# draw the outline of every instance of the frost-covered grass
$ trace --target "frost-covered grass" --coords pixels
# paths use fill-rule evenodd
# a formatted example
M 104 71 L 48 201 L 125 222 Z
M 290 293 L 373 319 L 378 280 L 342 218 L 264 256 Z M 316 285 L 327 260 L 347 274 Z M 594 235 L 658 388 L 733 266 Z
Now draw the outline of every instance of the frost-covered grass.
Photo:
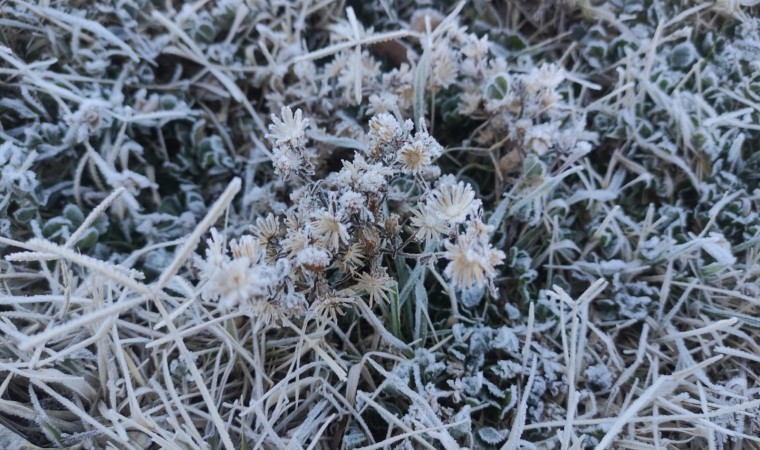
M 145 449 L 405 449 L 760 448 L 760 13 L 756 0 L 475 1 L 201 1 L 193 3 L 135 0 L 63 1 L 0 3 L 0 405 L 0 448 Z

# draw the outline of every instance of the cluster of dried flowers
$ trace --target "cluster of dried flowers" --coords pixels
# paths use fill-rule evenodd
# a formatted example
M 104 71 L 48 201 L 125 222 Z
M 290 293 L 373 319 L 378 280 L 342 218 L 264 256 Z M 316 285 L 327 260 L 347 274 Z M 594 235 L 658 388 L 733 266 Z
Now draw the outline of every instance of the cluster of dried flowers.
M 222 309 L 243 309 L 253 317 L 269 317 L 273 314 L 301 315 L 310 308 L 334 318 L 363 295 L 371 306 L 379 299 L 389 304 L 391 296 L 398 296 L 397 281 L 388 276 L 385 260 L 399 256 L 433 266 L 439 258 L 448 261 L 444 271 L 452 288 L 460 291 L 489 289 L 492 295 L 497 296 L 494 278 L 506 255 L 492 246 L 489 241 L 494 228 L 482 222 L 482 206 L 471 185 L 443 175 L 434 163 L 443 154 L 443 148 L 427 131 L 423 124 L 416 133 L 411 120 L 401 121 L 389 113 L 380 113 L 370 120 L 365 149 L 355 151 L 352 159 L 341 161 L 342 167 L 318 180 L 314 180 L 315 152 L 309 149 L 306 134 L 308 123 L 301 111 L 283 107 L 280 117 L 273 116 L 266 138 L 271 142 L 274 170 L 284 180 L 291 180 L 290 206 L 280 213 L 257 219 L 250 232 L 225 244 L 220 234 L 214 229 L 204 259 L 200 260 L 203 298 L 219 300 Z

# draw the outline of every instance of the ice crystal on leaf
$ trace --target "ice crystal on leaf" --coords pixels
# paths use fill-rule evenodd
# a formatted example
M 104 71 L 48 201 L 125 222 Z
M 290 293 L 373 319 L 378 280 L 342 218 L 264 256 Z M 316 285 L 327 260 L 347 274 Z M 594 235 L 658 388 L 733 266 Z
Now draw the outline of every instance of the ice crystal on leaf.
M 27 153 L 21 148 L 15 145 L 12 142 L 8 141 L 0 145 L 0 188 L 4 194 L 28 194 L 33 192 L 39 184 L 36 173 L 30 169 L 37 155 L 33 153 Z

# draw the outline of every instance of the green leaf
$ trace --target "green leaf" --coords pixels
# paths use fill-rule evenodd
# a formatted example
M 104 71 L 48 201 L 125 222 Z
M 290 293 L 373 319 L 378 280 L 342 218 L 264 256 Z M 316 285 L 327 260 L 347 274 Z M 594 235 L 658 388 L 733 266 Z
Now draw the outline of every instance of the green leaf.
M 484 442 L 488 444 L 495 445 L 500 443 L 506 440 L 509 434 L 507 430 L 498 430 L 492 427 L 484 427 L 478 430 L 478 435 Z
M 523 164 L 523 172 L 525 181 L 532 184 L 533 182 L 542 181 L 546 174 L 546 165 L 539 159 L 537 155 L 530 153 L 532 154 L 528 154 Z
M 527 47 L 527 43 L 525 39 L 520 36 L 516 34 L 510 34 L 500 41 L 505 49 L 511 51 L 519 51 L 523 50 Z
M 63 212 L 63 216 L 67 218 L 74 227 L 81 225 L 84 220 L 85 216 L 78 206 L 73 204 L 69 204 L 64 207 Z
M 415 284 L 415 298 L 414 329 L 413 337 L 415 341 L 419 341 L 419 345 L 423 347 L 427 336 L 427 330 L 425 316 L 427 314 L 428 306 L 428 300 L 427 291 L 424 285 L 424 275 L 423 279 Z
M 70 230 L 74 228 L 71 223 L 67 218 L 63 217 L 55 217 L 46 222 L 42 230 L 44 236 L 49 239 L 55 237 L 59 235 L 63 232 L 64 228 Z
M 396 284 L 393 289 L 390 293 L 390 316 L 391 321 L 390 326 L 390 332 L 397 338 L 404 341 L 401 331 L 401 325 L 400 302 L 398 290 L 398 285 Z
M 195 39 L 203 43 L 209 44 L 213 42 L 216 36 L 217 32 L 216 28 L 210 20 L 206 19 L 197 24 L 193 34 Z
M 684 42 L 673 47 L 669 56 L 668 60 L 671 66 L 681 69 L 690 67 L 697 57 L 697 53 L 695 47 L 689 42 Z
M 414 117 L 418 127 L 424 119 L 425 111 L 425 95 L 429 69 L 430 63 L 430 49 L 426 48 L 423 52 L 414 74 L 414 90 L 413 105 Z
M 505 98 L 509 90 L 509 82 L 508 75 L 504 73 L 500 73 L 493 77 L 489 82 L 486 88 L 486 97 L 492 100 L 501 100 Z
M 76 244 L 77 247 L 82 250 L 91 248 L 96 244 L 99 237 L 100 236 L 97 230 L 93 228 L 88 228 L 84 233 L 81 238 Z
M 26 223 L 36 216 L 38 208 L 34 206 L 26 206 L 18 209 L 13 213 L 14 218 L 18 221 L 22 223 Z

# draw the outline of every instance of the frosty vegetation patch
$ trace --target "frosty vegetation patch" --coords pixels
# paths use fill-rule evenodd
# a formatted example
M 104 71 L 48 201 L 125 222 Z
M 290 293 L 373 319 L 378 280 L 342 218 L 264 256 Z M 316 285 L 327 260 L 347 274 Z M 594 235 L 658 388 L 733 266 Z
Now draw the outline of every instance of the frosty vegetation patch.
M 698 2 L 662 0 L 557 1 L 214 1 L 190 3 L 141 0 L 28 2 L 17 0 L 0 7 L 0 447 L 95 449 L 401 449 L 760 448 L 760 176 L 760 13 L 757 0 Z

